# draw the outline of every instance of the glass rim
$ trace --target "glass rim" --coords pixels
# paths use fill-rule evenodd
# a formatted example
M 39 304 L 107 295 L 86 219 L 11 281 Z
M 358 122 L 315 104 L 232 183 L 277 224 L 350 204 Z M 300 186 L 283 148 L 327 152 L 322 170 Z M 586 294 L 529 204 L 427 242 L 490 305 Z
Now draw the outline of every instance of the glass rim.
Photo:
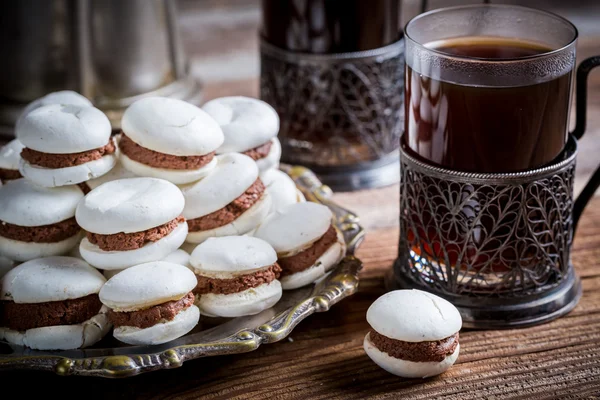
M 522 61 L 542 58 L 556 54 L 566 50 L 574 44 L 578 38 L 579 34 L 577 27 L 569 20 L 555 13 L 540 9 L 516 5 L 498 4 L 472 4 L 470 5 L 465 5 L 445 7 L 434 9 L 418 15 L 410 19 L 406 24 L 404 28 L 404 36 L 406 40 L 411 42 L 422 49 L 443 57 L 457 59 L 467 61 L 472 61 L 490 63 L 496 63 Z M 488 58 L 453 54 L 428 47 L 413 38 L 409 33 L 409 26 L 420 19 L 433 15 L 455 10 L 468 9 L 484 9 L 487 8 L 523 10 L 533 12 L 559 21 L 564 23 L 572 29 L 572 36 L 568 43 L 556 49 L 528 56 L 503 58 Z

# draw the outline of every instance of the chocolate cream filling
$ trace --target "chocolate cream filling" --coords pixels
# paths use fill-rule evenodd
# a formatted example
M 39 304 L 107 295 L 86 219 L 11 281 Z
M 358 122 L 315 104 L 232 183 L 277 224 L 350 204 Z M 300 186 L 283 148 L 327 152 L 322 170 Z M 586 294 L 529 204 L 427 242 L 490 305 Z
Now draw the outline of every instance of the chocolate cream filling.
M 281 269 L 277 263 L 265 268 L 249 274 L 242 275 L 229 279 L 222 279 L 212 278 L 196 274 L 198 283 L 193 292 L 197 294 L 231 294 L 241 292 L 248 289 L 257 287 L 263 284 L 267 284 L 279 278 Z
M 68 219 L 54 224 L 30 227 L 14 225 L 0 220 L 0 236 L 10 239 L 24 242 L 47 243 L 56 243 L 71 237 L 79 233 L 81 229 L 77 223 L 75 217 Z
M 243 194 L 224 207 L 207 215 L 197 218 L 188 220 L 188 228 L 190 232 L 195 232 L 208 230 L 220 227 L 229 224 L 254 205 L 262 196 L 265 190 L 263 182 L 258 178 Z
M 408 342 L 392 339 L 380 334 L 374 330 L 370 330 L 370 340 L 376 348 L 392 357 L 404 360 L 416 362 L 441 362 L 448 356 L 454 353 L 459 342 L 459 332 L 453 335 L 444 339 L 436 341 Z
M 119 144 L 120 151 L 131 159 L 140 163 L 153 167 L 158 168 L 180 170 L 196 170 L 201 168 L 211 162 L 215 155 L 215 151 L 205 155 L 197 156 L 179 156 L 161 153 L 143 147 L 136 143 L 122 132 Z
M 170 234 L 177 226 L 186 221 L 182 215 L 164 224 L 141 232 L 127 233 L 119 233 L 106 235 L 87 232 L 87 238 L 91 243 L 97 245 L 102 251 L 123 251 L 139 249 L 149 242 L 155 242 Z
M 0 326 L 4 326 L 17 331 L 23 331 L 35 328 L 59 325 L 69 325 L 80 324 L 98 314 L 102 306 L 97 294 L 92 294 L 87 296 L 75 299 L 38 303 L 16 303 L 12 301 L 2 301 L 0 305 Z
M 331 246 L 337 242 L 337 233 L 332 224 L 325 234 L 308 248 L 290 257 L 279 258 L 278 261 L 282 269 L 282 276 L 284 276 L 303 271 L 313 266 L 320 256 L 322 256 Z
M 255 148 L 246 151 L 242 153 L 248 156 L 254 160 L 254 161 L 267 157 L 270 151 L 273 144 L 270 140 L 268 142 Z
M 159 323 L 173 320 L 177 314 L 183 310 L 188 308 L 193 305 L 195 297 L 193 293 L 190 292 L 179 300 L 166 302 L 146 309 L 130 312 L 116 312 L 110 309 L 107 315 L 109 319 L 115 328 L 122 326 L 126 326 L 135 327 L 143 329 L 153 326 Z
M 93 161 L 101 159 L 104 155 L 113 154 L 116 150 L 116 146 L 114 140 L 111 138 L 105 146 L 84 152 L 64 154 L 46 153 L 41 152 L 27 148 L 24 148 L 21 153 L 21 158 L 34 165 L 46 168 L 56 169 L 70 167 L 84 164 Z
M 0 168 L 0 182 L 4 182 L 21 178 L 22 176 L 19 170 L 15 170 L 9 169 Z

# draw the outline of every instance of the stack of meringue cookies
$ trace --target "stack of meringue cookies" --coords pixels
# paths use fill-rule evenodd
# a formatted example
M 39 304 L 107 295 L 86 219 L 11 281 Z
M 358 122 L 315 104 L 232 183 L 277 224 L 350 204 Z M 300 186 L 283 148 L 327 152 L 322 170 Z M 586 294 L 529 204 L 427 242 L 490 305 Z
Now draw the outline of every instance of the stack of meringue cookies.
M 212 100 L 200 108 L 179 100 L 151 96 L 134 102 L 124 113 L 119 134 L 113 135 L 107 116 L 76 92 L 64 91 L 50 94 L 29 104 L 17 122 L 16 139 L 0 149 L 0 340 L 41 350 L 82 348 L 94 344 L 112 330 L 115 339 L 133 345 L 166 343 L 190 332 L 198 323 L 200 317 L 236 317 L 255 314 L 276 305 L 285 290 L 302 287 L 321 279 L 345 254 L 345 244 L 328 207 L 305 201 L 292 180 L 278 169 L 281 148 L 278 140 L 279 120 L 273 108 L 258 99 L 229 97 Z

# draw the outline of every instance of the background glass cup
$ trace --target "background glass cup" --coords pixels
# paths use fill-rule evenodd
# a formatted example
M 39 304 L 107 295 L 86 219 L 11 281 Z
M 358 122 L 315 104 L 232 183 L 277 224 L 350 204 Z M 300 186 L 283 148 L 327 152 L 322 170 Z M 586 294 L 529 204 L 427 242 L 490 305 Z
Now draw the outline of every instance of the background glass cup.
M 261 83 L 260 97 L 277 109 L 281 122 L 279 136 L 282 146 L 282 162 L 309 166 L 324 183 L 336 190 L 353 190 L 361 188 L 382 186 L 398 182 L 399 140 L 403 126 L 404 44 L 400 27 L 400 0 L 289 0 L 262 0 L 263 21 L 261 31 Z
M 406 128 L 401 145 L 400 228 L 399 253 L 394 269 L 395 286 L 419 287 L 450 299 L 462 312 L 465 326 L 483 328 L 529 325 L 556 318 L 574 307 L 582 291 L 570 261 L 570 250 L 575 226 L 583 208 L 600 183 L 600 172 L 596 173 L 577 200 L 573 201 L 573 183 L 578 139 L 583 133 L 585 125 L 585 85 L 589 71 L 600 63 L 600 56 L 585 60 L 578 69 L 577 128 L 570 136 L 567 132 L 572 75 L 575 64 L 576 28 L 568 21 L 551 13 L 520 7 L 492 5 L 477 5 L 434 10 L 414 18 L 406 27 Z

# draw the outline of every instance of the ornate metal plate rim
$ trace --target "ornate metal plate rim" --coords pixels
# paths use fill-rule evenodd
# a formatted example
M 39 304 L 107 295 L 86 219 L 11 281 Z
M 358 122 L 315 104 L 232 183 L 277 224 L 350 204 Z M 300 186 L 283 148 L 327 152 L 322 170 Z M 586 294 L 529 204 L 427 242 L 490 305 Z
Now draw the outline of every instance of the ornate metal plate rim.
M 327 186 L 322 185 L 311 171 L 303 167 L 282 165 L 281 168 L 291 176 L 309 201 L 319 202 L 330 207 L 335 216 L 336 224 L 343 234 L 348 246 L 348 254 L 327 277 L 316 285 L 308 297 L 303 299 L 288 309 L 281 312 L 265 323 L 253 329 L 242 329 L 231 335 L 210 342 L 180 345 L 165 350 L 147 354 L 115 355 L 79 358 L 75 359 L 64 356 L 56 355 L 0 356 L 0 370 L 17 369 L 52 371 L 59 375 L 76 375 L 112 378 L 124 378 L 156 370 L 180 367 L 185 361 L 210 356 L 245 353 L 255 350 L 263 344 L 270 344 L 281 340 L 288 336 L 297 325 L 307 317 L 315 313 L 328 311 L 330 307 L 357 291 L 359 282 L 358 272 L 362 267 L 362 262 L 352 255 L 364 238 L 365 233 L 355 214 L 337 205 L 330 199 L 332 192 Z

